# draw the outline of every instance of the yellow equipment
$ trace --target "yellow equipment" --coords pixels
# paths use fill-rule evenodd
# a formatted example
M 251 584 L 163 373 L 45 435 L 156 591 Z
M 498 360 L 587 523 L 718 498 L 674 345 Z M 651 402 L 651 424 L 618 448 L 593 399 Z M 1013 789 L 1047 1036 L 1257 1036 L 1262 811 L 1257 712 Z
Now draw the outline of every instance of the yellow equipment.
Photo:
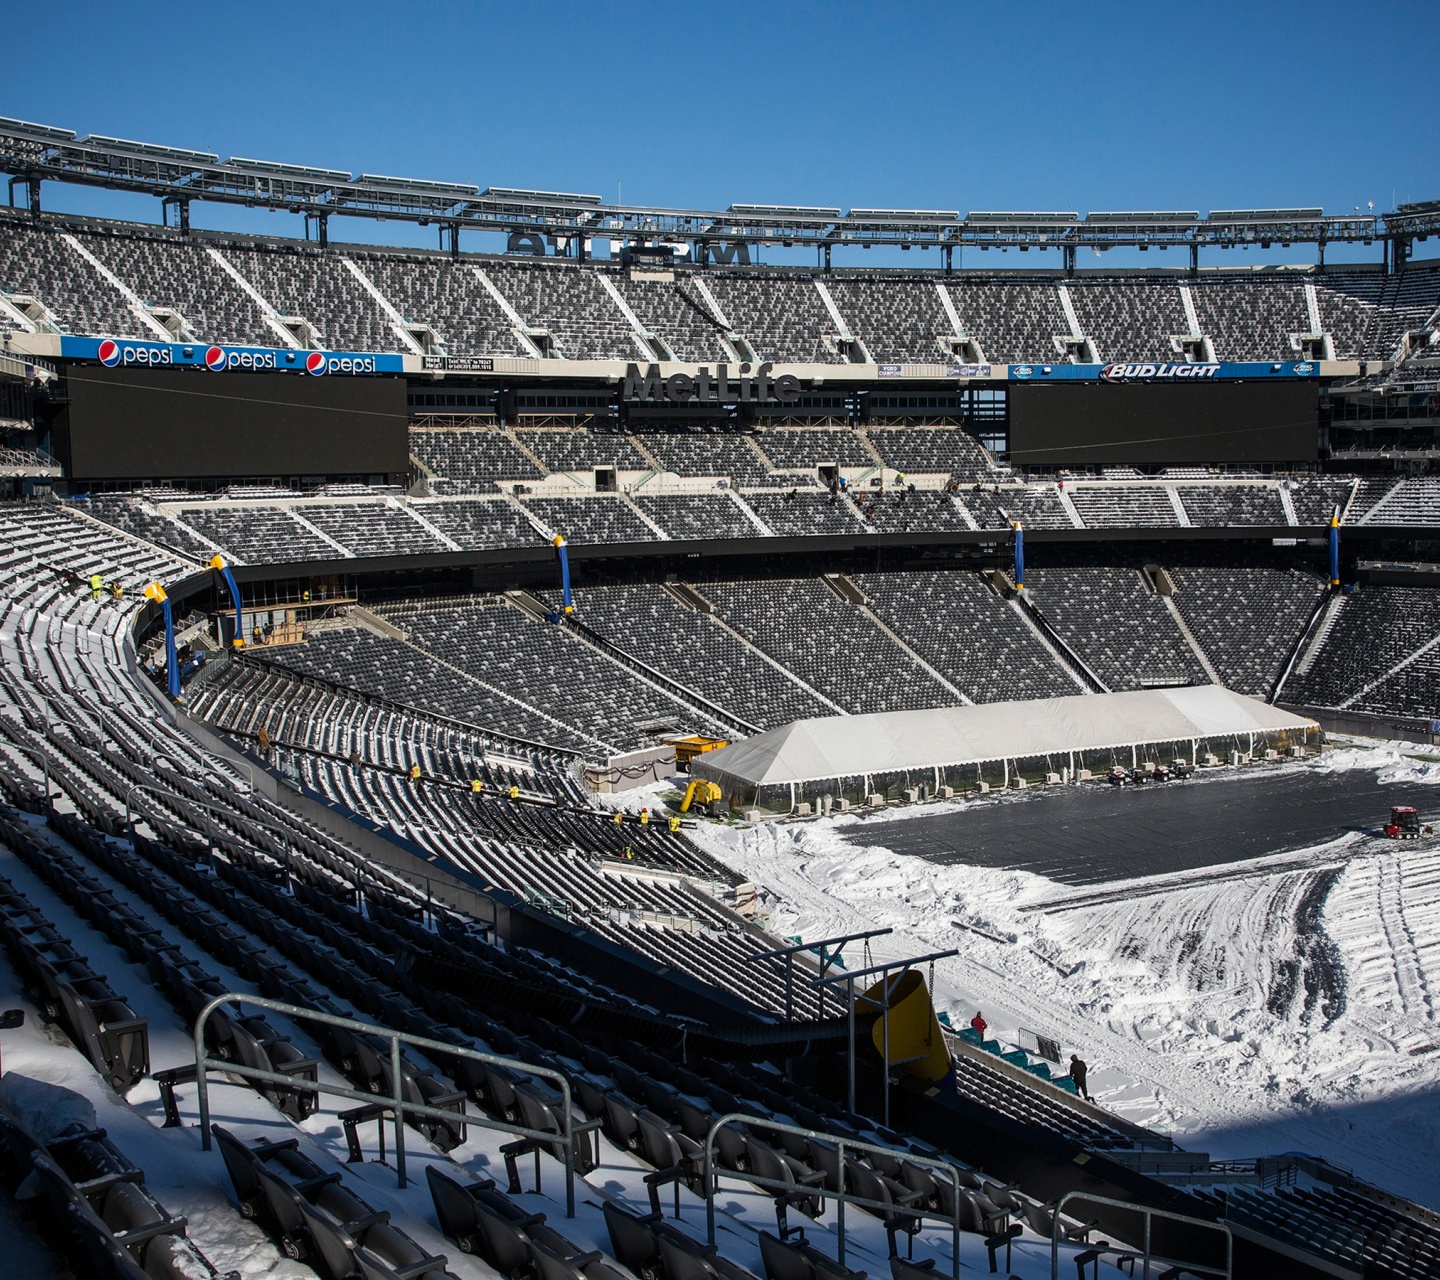
M 677 767 L 687 769 L 696 756 L 728 746 L 727 740 L 697 735 L 687 737 L 673 740 Z
M 692 780 L 686 790 L 684 798 L 680 807 L 680 812 L 688 812 L 693 801 L 698 800 L 700 804 L 705 805 L 721 799 L 722 795 L 720 787 L 716 783 L 706 780 L 697 778 Z
M 888 999 L 889 1007 L 873 1025 L 872 1038 L 876 1051 L 883 1056 L 886 1052 L 886 1022 L 889 1021 L 888 1058 L 890 1063 L 924 1080 L 933 1082 L 942 1079 L 950 1069 L 950 1055 L 923 977 L 918 970 L 910 969 L 898 975 L 888 976 L 868 990 L 859 1002 L 861 1009 L 879 1007 Z M 875 1002 L 867 1006 L 865 1000 Z

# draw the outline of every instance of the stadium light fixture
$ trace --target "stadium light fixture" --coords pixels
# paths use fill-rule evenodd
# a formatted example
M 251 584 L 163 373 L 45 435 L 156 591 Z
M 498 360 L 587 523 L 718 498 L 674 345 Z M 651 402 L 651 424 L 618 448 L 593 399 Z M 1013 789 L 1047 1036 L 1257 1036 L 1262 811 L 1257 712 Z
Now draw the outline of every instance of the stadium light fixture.
M 362 174 L 356 181 L 356 185 L 386 189 L 407 194 L 441 196 L 455 199 L 473 197 L 480 193 L 477 185 L 442 182 L 376 175 Z
M 222 169 L 236 171 L 255 176 L 293 182 L 349 183 L 351 178 L 350 172 L 309 166 L 236 157 L 231 157 L 224 162 Z
M 152 159 L 196 166 L 218 164 L 219 155 L 160 145 L 107 137 L 102 135 L 86 135 L 75 145 Z
M 603 203 L 602 198 L 596 195 L 495 187 L 490 187 L 479 193 L 478 199 L 526 204 L 551 205 L 578 205 L 597 206 Z
M 0 132 L 22 134 L 32 139 L 60 143 L 73 141 L 76 137 L 75 132 L 71 130 L 4 117 L 0 117 Z

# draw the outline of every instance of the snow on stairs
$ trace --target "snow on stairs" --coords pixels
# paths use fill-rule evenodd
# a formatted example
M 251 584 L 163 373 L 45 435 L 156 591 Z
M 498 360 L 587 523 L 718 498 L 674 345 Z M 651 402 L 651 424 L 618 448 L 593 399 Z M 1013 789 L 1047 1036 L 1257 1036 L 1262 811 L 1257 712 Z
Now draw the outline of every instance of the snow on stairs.
M 885 635 L 917 666 L 953 695 L 961 705 L 974 705 L 971 699 L 917 653 L 869 607 L 868 599 L 856 583 L 846 575 L 835 573 L 822 574 L 822 582 L 834 594 L 843 601 L 859 606 L 870 622 Z
M 1111 692 L 1108 688 L 1083 662 L 1078 656 L 1063 643 L 1050 627 L 1039 620 L 1027 601 L 1017 597 L 1009 601 L 1010 606 L 1058 665 L 1072 680 L 1082 694 Z
M 794 672 L 752 642 L 745 634 L 729 624 L 715 609 L 714 604 L 688 583 L 665 584 L 666 591 L 681 604 L 707 615 L 738 643 L 794 684 L 838 715 L 846 715 L 850 713 L 802 679 Z
M 1152 581 L 1149 572 L 1143 572 L 1146 582 L 1147 588 L 1154 590 L 1173 619 L 1180 633 L 1213 684 L 1219 686 L 1223 686 L 1223 681 L 1174 602 L 1172 592 L 1159 590 L 1159 581 Z M 1156 579 L 1163 573 L 1168 581 L 1168 575 L 1162 568 L 1155 566 Z
M 1325 605 L 1325 614 L 1302 653 L 1294 668 L 1294 673 L 1302 676 L 1308 674 L 1339 616 L 1347 597 L 1337 595 L 1330 598 Z
M 1399 673 L 1440 646 L 1440 635 L 1436 635 L 1424 644 L 1407 655 L 1391 667 L 1338 704 L 1338 709 L 1345 709 L 1351 707 L 1368 694 L 1373 689 Z

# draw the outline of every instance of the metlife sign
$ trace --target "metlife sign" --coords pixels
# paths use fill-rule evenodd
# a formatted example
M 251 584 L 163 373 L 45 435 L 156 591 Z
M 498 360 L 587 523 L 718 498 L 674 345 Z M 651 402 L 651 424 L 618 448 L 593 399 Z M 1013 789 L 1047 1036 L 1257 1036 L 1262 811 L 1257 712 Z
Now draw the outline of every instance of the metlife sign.
M 1176 363 L 1172 362 L 1122 362 L 1106 364 L 1024 364 L 1008 366 L 1008 380 L 1028 382 L 1063 381 L 1074 382 L 1187 384 L 1238 380 L 1283 379 L 1311 379 L 1319 377 L 1319 365 L 1312 361 L 1279 361 L 1273 362 Z
M 124 339 L 69 337 L 61 337 L 61 358 L 94 362 L 108 368 L 204 368 L 212 371 L 291 372 L 313 376 L 398 374 L 403 372 L 403 359 L 397 354 L 374 354 L 295 350 L 207 344 L 173 344 Z

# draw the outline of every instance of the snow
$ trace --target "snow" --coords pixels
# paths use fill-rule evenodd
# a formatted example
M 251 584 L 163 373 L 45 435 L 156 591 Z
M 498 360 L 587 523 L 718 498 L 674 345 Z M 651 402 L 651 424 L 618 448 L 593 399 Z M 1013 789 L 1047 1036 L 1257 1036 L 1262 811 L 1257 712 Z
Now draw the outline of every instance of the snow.
M 1395 1192 L 1440 1208 L 1440 1026 L 1440 839 L 1400 843 L 1349 830 L 1325 844 L 1241 863 L 1075 889 L 1031 873 L 935 863 L 863 843 L 863 819 L 845 817 L 742 827 L 705 823 L 693 833 L 704 849 L 782 899 L 773 916 L 777 933 L 815 938 L 884 925 L 895 930 L 870 944 L 875 961 L 957 946 L 962 953 L 935 966 L 936 1003 L 959 1026 L 980 1010 L 1003 1041 L 1025 1043 L 1021 1029 L 1050 1033 L 1089 1062 L 1089 1088 L 1101 1104 L 1129 1120 L 1170 1134 L 1184 1147 L 1228 1159 L 1298 1150 L 1323 1157 Z M 1365 742 L 1286 769 L 1373 770 L 1382 783 L 1440 784 L 1440 763 L 1409 744 Z M 939 806 L 915 806 L 908 814 L 935 813 Z
M 44 1026 L 33 1006 L 25 1002 L 26 1025 L 4 1035 L 5 1082 L 13 1073 L 73 1091 L 83 1099 L 78 1117 L 53 1107 L 52 1127 L 84 1116 L 86 1103 L 121 1150 L 146 1173 L 146 1184 L 169 1211 L 188 1218 L 188 1235 L 222 1273 L 235 1269 L 244 1280 L 300 1280 L 314 1275 L 305 1265 L 286 1260 L 258 1227 L 240 1217 L 219 1152 L 202 1152 L 193 1085 L 177 1090 L 183 1126 L 165 1130 L 158 1089 L 151 1078 L 141 1081 L 123 1098 L 116 1096 L 58 1028 Z M 449 1270 L 461 1280 L 494 1280 L 494 1272 L 477 1258 L 464 1255 L 439 1233 L 423 1170 L 432 1162 L 457 1177 L 491 1177 L 507 1185 L 501 1147 L 512 1135 L 471 1124 L 466 1144 L 444 1154 L 407 1130 L 408 1187 L 399 1189 L 393 1165 L 392 1133 L 387 1125 L 388 1165 L 376 1160 L 376 1126 L 361 1126 L 367 1162 L 344 1164 L 347 1146 L 334 1110 L 351 1104 L 331 1098 L 300 1126 L 293 1125 L 249 1087 L 211 1076 L 211 1117 L 246 1140 L 300 1137 L 302 1151 L 327 1170 L 340 1169 L 348 1186 L 431 1253 L 446 1255 Z M 0 846 L 0 870 L 150 1022 L 152 1072 L 194 1061 L 190 1032 L 122 951 L 89 926 L 9 851 Z M 541 1159 L 543 1195 L 533 1191 L 533 1162 L 520 1162 L 525 1193 L 516 1198 L 529 1212 L 539 1212 L 581 1250 L 611 1250 L 601 1204 L 609 1197 L 648 1213 L 647 1166 L 628 1153 L 602 1143 L 599 1166 L 577 1187 L 577 1217 L 565 1219 L 563 1167 L 548 1156 Z M 722 1254 L 763 1277 L 758 1232 L 776 1229 L 771 1198 L 742 1179 L 724 1177 L 717 1200 L 717 1238 Z M 877 1277 L 888 1273 L 888 1248 L 882 1223 L 853 1209 L 847 1217 L 847 1264 Z M 249 985 L 145 907 L 143 901 L 92 868 L 97 877 L 233 990 L 246 991 Z M 1029 1235 L 1015 1244 L 1011 1271 L 1023 1280 L 1049 1277 L 1049 1244 Z M 949 1271 L 950 1231 L 929 1221 L 915 1239 L 915 1257 L 936 1256 L 941 1274 Z M 808 1238 L 834 1257 L 838 1253 L 833 1204 L 807 1227 Z M 704 1199 L 681 1189 L 681 1228 L 703 1239 L 705 1217 Z M 982 1239 L 963 1235 L 961 1261 L 976 1272 L 989 1268 Z M 304 1051 L 319 1056 L 302 1028 L 270 1015 Z M 19 990 L 13 971 L 0 951 L 0 989 Z M 42 1262 L 26 1275 L 46 1280 L 59 1275 Z M 321 1081 L 344 1083 L 334 1071 L 322 1065 Z M 36 1089 L 16 1084 L 18 1094 L 33 1097 Z M 662 1201 L 669 1215 L 672 1201 L 667 1187 Z M 42 1120 L 46 1106 L 30 1107 Z

